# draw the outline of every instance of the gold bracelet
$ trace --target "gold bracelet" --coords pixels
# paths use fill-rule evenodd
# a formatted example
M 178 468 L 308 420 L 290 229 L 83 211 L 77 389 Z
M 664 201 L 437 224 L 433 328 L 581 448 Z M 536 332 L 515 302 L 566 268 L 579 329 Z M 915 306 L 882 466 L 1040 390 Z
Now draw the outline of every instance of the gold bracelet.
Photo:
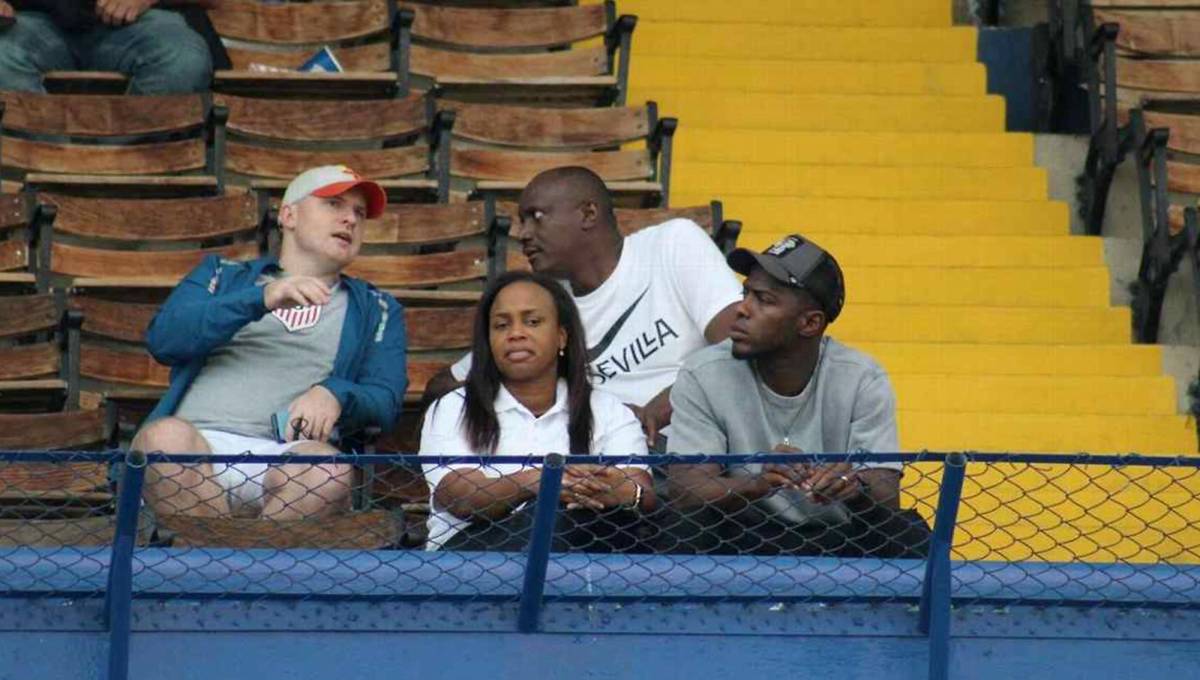
M 635 481 L 631 483 L 635 484 L 635 494 L 633 502 L 624 506 L 627 509 L 632 510 L 636 510 L 640 507 L 644 491 L 643 485 Z

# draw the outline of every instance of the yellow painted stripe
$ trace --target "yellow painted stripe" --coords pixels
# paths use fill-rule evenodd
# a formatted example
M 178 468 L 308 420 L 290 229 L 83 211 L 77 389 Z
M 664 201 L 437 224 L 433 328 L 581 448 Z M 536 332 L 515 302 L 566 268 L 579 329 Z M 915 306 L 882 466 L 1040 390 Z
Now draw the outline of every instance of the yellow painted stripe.
M 1048 414 L 1176 415 L 1175 387 L 1173 380 L 1164 376 L 1125 378 L 1085 376 L 1076 377 L 1048 376 L 983 376 L 899 374 L 891 378 L 897 394 L 899 408 L 914 411 Z
M 811 62 L 739 59 L 690 59 L 681 61 L 676 57 L 640 56 L 634 57 L 630 78 L 632 92 L 651 94 L 668 90 L 709 89 L 713 92 L 732 93 L 764 92 L 771 93 L 964 95 L 977 95 L 986 93 L 986 68 L 981 64 L 968 62 L 947 64 L 933 63 Z
M 850 267 L 843 269 L 848 299 L 857 304 L 901 304 L 1060 307 L 1108 307 L 1110 303 L 1110 277 L 1106 267 L 1086 267 L 1049 269 L 901 267 Z
M 878 360 L 893 377 L 900 374 L 948 374 L 964 376 L 1008 375 L 1017 376 L 1157 376 L 1162 372 L 1162 348 L 1152 345 L 1133 345 L 1126 343 L 1083 345 L 1001 345 L 989 341 L 985 344 L 933 344 L 859 341 L 850 344 Z M 840 337 L 837 321 L 831 328 L 831 335 Z
M 934 267 L 993 267 L 1044 268 L 1104 266 L 1103 243 L 1101 238 L 1076 236 L 1046 237 L 988 237 L 876 236 L 819 232 L 814 230 L 803 230 L 805 234 L 834 254 L 843 267 L 891 266 Z M 778 239 L 778 234 L 751 233 L 741 234 L 739 246 L 761 251 Z
M 1003 132 L 1005 126 L 1005 106 L 1002 98 L 994 95 L 952 97 L 893 95 L 807 95 L 754 94 L 722 95 L 704 90 L 680 90 L 649 93 L 660 105 L 661 116 L 681 116 L 681 125 L 751 129 L 788 130 L 861 131 Z M 647 94 L 641 93 L 630 101 L 641 101 Z
M 824 165 L 995 167 L 1030 167 L 1034 161 L 1033 135 L 1018 133 L 979 133 L 947 134 L 943 133 L 831 132 L 719 129 L 687 126 L 685 119 L 676 134 L 672 157 L 681 165 L 695 161 L 718 163 Z M 678 192 L 689 192 L 689 186 L 675 185 Z
M 637 72 L 640 57 L 654 55 L 675 56 L 683 63 L 692 58 L 727 58 L 742 59 L 750 55 L 757 59 L 811 61 L 912 62 L 950 63 L 974 62 L 977 58 L 977 30 L 969 27 L 937 28 L 819 28 L 756 24 L 663 23 L 641 20 L 634 34 L 632 71 Z
M 673 170 L 672 183 L 690 193 L 730 196 L 801 196 L 847 198 L 857 197 L 950 199 L 1037 200 L 1047 197 L 1047 178 L 1045 169 L 1034 167 L 984 168 L 904 167 L 785 165 L 750 165 L 691 161 L 677 164 Z
M 784 2 L 769 2 L 737 3 L 726 0 L 621 0 L 618 6 L 620 13 L 637 15 L 640 20 L 655 22 L 722 23 L 758 23 L 776 26 L 852 26 L 947 27 L 951 25 L 951 4 L 945 0 L 790 0 Z
M 834 336 L 852 343 L 863 341 L 896 342 L 1021 344 L 1115 344 L 1130 341 L 1130 310 L 1126 308 L 1055 308 L 886 305 L 856 304 L 851 300 L 830 329 Z
M 760 237 L 743 235 L 744 243 L 761 243 L 787 231 L 881 235 L 978 236 L 1015 235 L 1066 236 L 1069 229 L 1069 209 L 1066 203 L 1044 201 L 1026 202 L 864 199 L 860 198 L 842 199 L 786 197 L 748 197 L 732 196 L 723 199 L 726 218 L 743 221 L 747 233 L 770 232 Z M 705 205 L 712 196 L 672 191 L 672 205 Z
M 945 413 L 914 411 L 899 411 L 898 416 L 902 449 L 908 450 L 943 450 L 1012 451 L 1042 453 L 1087 451 L 1093 453 L 1194 454 L 1197 448 L 1195 425 L 1183 416 L 1165 415 L 1121 416 L 1103 415 Z

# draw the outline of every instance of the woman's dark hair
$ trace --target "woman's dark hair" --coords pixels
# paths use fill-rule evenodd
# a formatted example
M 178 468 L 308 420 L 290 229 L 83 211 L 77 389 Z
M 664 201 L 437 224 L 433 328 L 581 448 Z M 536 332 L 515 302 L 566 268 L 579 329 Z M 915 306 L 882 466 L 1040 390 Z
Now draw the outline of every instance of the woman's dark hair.
M 496 298 L 503 289 L 515 283 L 530 282 L 542 288 L 550 294 L 557 312 L 558 324 L 567 332 L 567 343 L 557 365 L 557 375 L 567 380 L 570 453 L 589 455 L 593 428 L 593 416 L 590 404 L 591 388 L 585 335 L 577 307 L 565 289 L 555 280 L 545 275 L 526 271 L 511 271 L 498 276 L 484 292 L 476 311 L 472 344 L 472 364 L 465 382 L 465 405 L 462 423 L 466 437 L 474 450 L 494 453 L 499 439 L 499 426 L 494 405 L 502 380 L 490 343 L 490 313 Z

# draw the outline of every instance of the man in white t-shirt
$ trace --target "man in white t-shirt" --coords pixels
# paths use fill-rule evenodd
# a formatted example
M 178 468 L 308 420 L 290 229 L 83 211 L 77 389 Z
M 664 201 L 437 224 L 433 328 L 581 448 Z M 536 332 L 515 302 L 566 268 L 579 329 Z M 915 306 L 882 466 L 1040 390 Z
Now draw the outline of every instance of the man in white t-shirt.
M 659 431 L 671 421 L 670 389 L 684 360 L 696 351 L 727 338 L 741 294 L 741 286 L 711 238 L 693 221 L 677 218 L 622 238 L 618 228 L 611 197 L 602 179 L 584 167 L 563 167 L 540 173 L 522 191 L 513 237 L 519 242 L 534 271 L 557 277 L 570 290 L 583 320 L 596 387 L 615 394 L 638 412 L 652 449 Z M 470 354 L 430 381 L 427 397 L 439 396 L 464 379 L 471 363 Z

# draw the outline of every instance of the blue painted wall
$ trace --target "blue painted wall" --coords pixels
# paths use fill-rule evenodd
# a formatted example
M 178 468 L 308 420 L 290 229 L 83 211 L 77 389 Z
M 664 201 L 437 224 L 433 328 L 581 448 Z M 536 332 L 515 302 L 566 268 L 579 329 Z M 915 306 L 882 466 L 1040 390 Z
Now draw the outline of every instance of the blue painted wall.
M 928 641 L 916 632 L 916 613 L 909 603 L 710 603 L 548 603 L 543 620 L 544 633 L 515 634 L 516 603 L 416 602 L 308 602 L 174 599 L 135 602 L 130 677 L 139 680 L 221 680 L 312 679 L 484 678 L 488 680 L 772 677 L 923 680 L 928 672 Z M 979 679 L 1166 678 L 1177 680 L 1200 678 L 1200 612 L 1188 609 L 1137 609 L 979 605 L 955 610 L 950 677 Z M 40 678 L 102 678 L 108 636 L 101 631 L 102 600 L 30 600 L 11 598 L 0 600 L 0 680 Z

